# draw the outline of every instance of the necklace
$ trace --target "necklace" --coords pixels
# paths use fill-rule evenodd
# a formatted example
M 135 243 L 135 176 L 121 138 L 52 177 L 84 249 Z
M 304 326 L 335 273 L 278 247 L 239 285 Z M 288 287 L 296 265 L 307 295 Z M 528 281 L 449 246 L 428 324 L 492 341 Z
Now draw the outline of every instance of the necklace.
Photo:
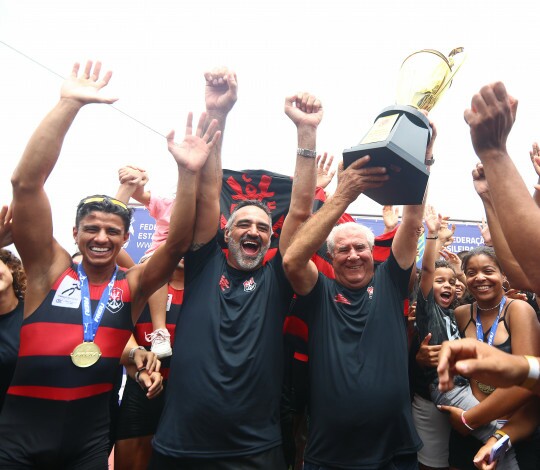
M 492 307 L 488 308 L 483 308 L 478 305 L 478 301 L 477 304 L 477 309 L 483 311 L 487 311 L 491 310 L 496 309 L 500 306 L 504 297 L 502 297 L 500 302 L 496 305 Z

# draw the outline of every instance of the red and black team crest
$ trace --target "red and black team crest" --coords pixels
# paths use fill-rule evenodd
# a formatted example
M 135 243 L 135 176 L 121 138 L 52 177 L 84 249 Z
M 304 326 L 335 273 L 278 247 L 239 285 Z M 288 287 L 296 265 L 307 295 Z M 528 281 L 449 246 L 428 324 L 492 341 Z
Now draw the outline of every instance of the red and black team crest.
M 218 239 L 221 247 L 227 249 L 223 238 L 225 225 L 231 213 L 239 202 L 246 200 L 257 200 L 267 205 L 272 215 L 272 235 L 270 248 L 265 257 L 265 261 L 271 259 L 277 251 L 279 243 L 279 238 L 284 221 L 289 209 L 292 187 L 292 181 L 291 177 L 263 170 L 245 170 L 240 172 L 231 170 L 223 169 L 223 181 L 220 199 L 220 227 Z M 319 270 L 328 276 L 333 278 L 333 271 L 331 267 L 331 262 L 327 255 L 326 242 L 318 251 L 314 258 Z M 325 196 L 323 189 L 318 188 L 315 197 L 313 211 L 317 211 L 324 204 Z M 339 223 L 355 220 L 345 213 L 340 219 Z
M 230 284 L 227 278 L 222 274 L 222 275 L 219 281 L 219 286 L 222 291 L 223 292 L 224 292 L 230 288 Z
M 373 297 L 374 290 L 373 286 L 369 286 L 367 289 L 367 291 L 370 301 Z
M 340 293 L 335 296 L 334 301 L 337 303 L 342 303 L 347 305 L 351 305 L 350 301 L 342 294 Z
M 117 287 L 113 287 L 111 291 L 107 305 L 107 309 L 114 314 L 118 313 L 124 305 L 123 298 L 123 290 Z
M 224 228 L 231 213 L 239 202 L 246 200 L 256 200 L 265 204 L 272 214 L 272 226 L 273 234 L 270 249 L 274 254 L 278 246 L 278 240 L 284 220 L 288 212 L 292 185 L 291 177 L 263 170 L 246 170 L 241 172 L 223 169 L 223 182 L 220 200 L 221 215 L 220 220 L 220 242 L 224 247 L 223 234 Z
M 244 289 L 245 292 L 249 292 L 254 291 L 257 285 L 252 276 L 249 280 L 244 281 L 243 285 Z

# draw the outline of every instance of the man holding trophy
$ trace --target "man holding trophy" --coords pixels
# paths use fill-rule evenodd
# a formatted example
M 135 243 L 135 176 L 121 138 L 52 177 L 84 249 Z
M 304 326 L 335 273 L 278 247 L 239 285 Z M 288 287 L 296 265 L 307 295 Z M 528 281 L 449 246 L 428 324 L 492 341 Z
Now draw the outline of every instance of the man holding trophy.
M 304 470 L 379 469 L 411 470 L 419 468 L 416 454 L 422 445 L 412 419 L 408 379 L 408 350 L 402 304 L 408 293 L 408 287 L 416 256 L 417 242 L 422 226 L 425 189 L 430 166 L 433 161 L 431 127 L 425 115 L 417 109 L 422 104 L 432 108 L 436 94 L 449 84 L 444 82 L 426 90 L 425 86 L 416 91 L 424 97 L 406 106 L 396 105 L 390 113 L 383 112 L 361 145 L 344 153 L 345 170 L 340 171 L 336 191 L 326 202 L 297 232 L 283 259 L 285 272 L 297 295 L 298 308 L 308 313 L 310 373 L 310 422 Z M 389 258 L 374 270 L 373 249 L 374 236 L 370 229 L 353 222 L 334 227 L 342 213 L 363 193 L 377 200 L 379 195 L 384 195 L 387 204 L 405 204 L 402 221 L 396 233 Z M 406 190 L 397 196 L 392 187 L 417 184 L 416 180 L 402 182 L 398 179 L 411 172 L 406 165 L 413 166 L 426 176 L 415 200 L 409 202 Z M 326 240 L 336 279 L 330 279 L 319 273 L 310 258 Z M 411 154 L 411 150 L 423 149 L 419 165 L 411 159 L 419 160 L 419 154 Z
M 372 157 L 368 166 L 385 166 L 389 172 L 390 180 L 384 187 L 367 190 L 366 195 L 382 205 L 420 204 L 423 200 L 429 174 L 428 167 L 432 162 L 424 159 L 431 136 L 431 129 L 426 115 L 435 105 L 451 84 L 453 77 L 465 59 L 464 49 L 460 47 L 452 50 L 448 57 L 438 51 L 427 49 L 415 52 L 407 57 L 401 66 L 395 105 L 385 108 L 377 118 L 372 127 L 357 146 L 343 152 L 344 166 L 348 167 L 352 162 L 366 155 Z

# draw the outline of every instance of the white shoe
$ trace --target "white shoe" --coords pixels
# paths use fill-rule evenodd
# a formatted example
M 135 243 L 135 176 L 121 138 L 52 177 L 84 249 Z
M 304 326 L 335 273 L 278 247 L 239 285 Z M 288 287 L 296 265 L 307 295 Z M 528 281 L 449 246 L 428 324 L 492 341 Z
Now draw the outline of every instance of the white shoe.
M 160 328 L 156 330 L 149 334 L 145 334 L 145 340 L 152 343 L 151 350 L 156 356 L 160 359 L 171 356 L 172 354 L 172 350 L 170 340 L 170 334 L 167 329 Z

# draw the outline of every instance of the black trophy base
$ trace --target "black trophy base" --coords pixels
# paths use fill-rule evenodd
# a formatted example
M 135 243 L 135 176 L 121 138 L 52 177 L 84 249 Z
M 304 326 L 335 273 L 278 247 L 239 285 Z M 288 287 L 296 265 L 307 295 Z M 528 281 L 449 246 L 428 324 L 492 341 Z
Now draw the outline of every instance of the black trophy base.
M 414 107 L 397 105 L 386 108 L 378 117 L 372 130 L 363 140 L 370 143 L 362 143 L 343 152 L 343 160 L 345 168 L 358 159 L 366 155 L 371 157 L 368 166 L 385 166 L 391 179 L 380 188 L 366 190 L 364 194 L 381 205 L 416 205 L 422 203 L 427 185 L 429 174 L 425 163 L 425 152 L 431 136 L 431 131 L 428 119 Z M 389 132 L 373 131 L 379 118 L 389 117 L 391 123 L 395 120 Z M 375 141 L 378 137 L 384 140 Z

